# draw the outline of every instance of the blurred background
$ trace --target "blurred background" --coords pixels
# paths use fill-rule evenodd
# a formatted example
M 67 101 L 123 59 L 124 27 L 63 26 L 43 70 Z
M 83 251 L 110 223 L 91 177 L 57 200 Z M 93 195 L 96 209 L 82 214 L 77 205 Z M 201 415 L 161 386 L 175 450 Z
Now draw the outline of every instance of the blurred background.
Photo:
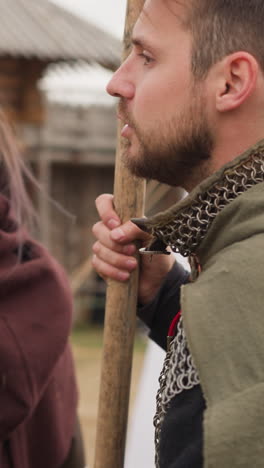
M 94 200 L 100 193 L 113 191 L 113 185 L 116 139 L 115 101 L 105 93 L 105 87 L 114 70 L 119 66 L 122 46 L 121 41 L 124 26 L 126 6 L 126 0 L 38 0 L 0 0 L 0 13 L 2 20 L 0 32 L 0 104 L 15 131 L 22 156 L 31 168 L 44 190 L 44 194 L 28 187 L 39 217 L 39 228 L 36 234 L 65 268 L 69 276 L 75 302 L 74 325 L 72 339 L 80 389 L 80 413 L 89 465 L 93 465 L 96 422 L 105 298 L 105 284 L 91 269 L 92 226 L 97 220 Z M 135 347 L 131 396 L 131 407 L 127 449 L 126 468 L 154 468 L 152 418 L 154 413 L 157 382 L 163 355 L 154 345 L 147 345 L 146 331 L 139 323 Z M 151 182 L 147 186 L 146 215 L 166 208 L 182 195 L 181 191 Z

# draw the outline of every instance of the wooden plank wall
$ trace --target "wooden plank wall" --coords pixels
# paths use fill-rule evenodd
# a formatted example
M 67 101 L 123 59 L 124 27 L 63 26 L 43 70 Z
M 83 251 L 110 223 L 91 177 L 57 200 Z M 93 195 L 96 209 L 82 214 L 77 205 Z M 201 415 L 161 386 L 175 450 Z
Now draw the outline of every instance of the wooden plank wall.
M 114 107 L 110 106 L 104 106 L 92 105 L 84 107 L 80 106 L 70 106 L 62 104 L 48 103 L 45 124 L 43 128 L 42 140 L 45 145 L 57 151 L 65 148 L 68 156 L 71 150 L 75 152 L 81 151 L 91 155 L 92 149 L 100 153 L 100 157 L 97 156 L 97 163 L 100 164 L 103 152 L 109 153 L 109 150 L 113 151 L 116 143 L 116 113 Z M 110 163 L 114 165 L 114 160 Z M 53 158 L 56 158 L 54 153 Z
M 36 60 L 17 59 L 3 56 L 0 60 L 0 105 L 11 122 L 16 123 L 25 122 L 39 125 L 43 123 L 44 115 L 44 108 L 41 94 L 37 87 L 37 82 L 46 67 L 46 63 Z
M 64 265 L 69 273 L 75 270 L 92 252 L 91 247 L 94 241 L 91 230 L 92 226 L 98 219 L 94 201 L 97 196 L 104 192 L 112 193 L 113 187 L 113 182 L 114 168 L 99 168 L 79 165 L 53 164 L 51 172 L 52 173 L 51 194 L 54 199 L 60 203 L 63 208 L 70 213 L 67 215 L 55 207 L 51 207 L 51 220 L 50 229 L 51 247 L 54 254 Z

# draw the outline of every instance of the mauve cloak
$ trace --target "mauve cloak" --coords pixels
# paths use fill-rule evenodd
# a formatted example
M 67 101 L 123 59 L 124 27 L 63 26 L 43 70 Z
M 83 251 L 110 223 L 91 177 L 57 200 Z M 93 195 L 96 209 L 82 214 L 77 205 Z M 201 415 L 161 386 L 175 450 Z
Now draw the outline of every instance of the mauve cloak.
M 65 274 L 61 268 L 41 245 L 32 240 L 24 230 L 19 229 L 9 213 L 9 202 L 0 195 L 0 442 L 0 468 L 59 468 L 67 456 L 71 443 L 76 417 L 77 393 L 71 352 L 68 341 L 72 318 L 72 300 Z M 22 244 L 22 251 L 18 250 Z

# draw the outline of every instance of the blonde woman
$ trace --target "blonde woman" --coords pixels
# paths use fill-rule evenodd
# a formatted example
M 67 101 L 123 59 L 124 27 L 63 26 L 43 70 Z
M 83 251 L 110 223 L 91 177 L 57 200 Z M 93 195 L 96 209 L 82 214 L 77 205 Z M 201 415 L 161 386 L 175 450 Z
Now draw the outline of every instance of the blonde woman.
M 77 391 L 72 356 L 68 341 L 72 318 L 72 299 L 64 271 L 42 246 L 33 239 L 28 232 L 27 226 L 32 210 L 23 182 L 24 173 L 28 173 L 19 155 L 7 123 L 1 114 L 0 119 L 0 152 L 1 156 L 0 183 L 0 409 L 0 468 L 84 468 L 84 462 L 80 430 L 76 414 L 77 400 Z

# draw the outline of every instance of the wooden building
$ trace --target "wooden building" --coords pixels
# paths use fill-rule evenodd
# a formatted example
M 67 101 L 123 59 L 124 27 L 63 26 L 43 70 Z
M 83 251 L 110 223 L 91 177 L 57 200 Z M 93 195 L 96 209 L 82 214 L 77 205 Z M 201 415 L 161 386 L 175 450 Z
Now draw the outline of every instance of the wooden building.
M 0 17 L 2 18 L 0 32 L 0 105 L 16 132 L 22 152 L 33 169 L 45 191 L 53 199 L 58 201 L 73 217 L 54 207 L 54 202 L 50 202 L 45 194 L 40 193 L 36 200 L 37 208 L 40 219 L 40 237 L 70 273 L 87 257 L 91 246 L 90 226 L 95 220 L 95 210 L 91 201 L 99 192 L 112 189 L 116 131 L 113 110 L 83 109 L 68 109 L 64 106 L 54 108 L 47 105 L 38 85 L 40 79 L 50 64 L 61 62 L 72 64 L 81 61 L 91 64 L 98 64 L 112 71 L 119 66 L 122 44 L 108 33 L 47 0 L 0 0 Z M 100 132 L 104 134 L 103 143 L 97 138 Z
M 121 44 L 118 40 L 95 26 L 46 0 L 0 0 L 0 16 L 1 20 L 0 37 L 0 104 L 13 122 L 23 124 L 42 125 L 45 117 L 42 98 L 37 86 L 37 82 L 50 62 L 84 60 L 90 63 L 98 63 L 107 68 L 113 70 L 118 66 L 120 59 Z
M 41 234 L 42 240 L 56 257 L 64 266 L 73 282 L 73 291 L 75 294 L 77 316 L 88 316 L 96 299 L 98 288 L 96 281 L 96 276 L 91 270 L 92 245 L 94 241 L 91 230 L 92 226 L 98 219 L 94 201 L 99 194 L 113 191 L 113 185 L 116 138 L 116 124 L 115 111 L 114 107 L 92 105 L 85 107 L 53 103 L 48 103 L 47 108 L 47 119 L 41 130 L 39 144 L 31 149 L 28 155 L 35 170 L 40 171 L 39 178 L 44 185 L 46 191 L 59 206 L 40 193 L 38 205 L 40 212 Z
M 80 266 L 91 253 L 92 240 L 91 227 L 98 218 L 94 201 L 99 194 L 105 192 L 112 192 L 113 186 L 116 138 L 116 124 L 115 111 L 114 107 L 91 105 L 87 107 L 71 106 L 64 104 L 48 103 L 47 108 L 47 119 L 40 132 L 39 144 L 31 149 L 28 155 L 36 171 L 40 171 L 39 178 L 54 201 L 58 202 L 60 206 L 57 206 L 40 193 L 39 200 L 42 239 L 52 252 L 64 265 L 70 274 Z

